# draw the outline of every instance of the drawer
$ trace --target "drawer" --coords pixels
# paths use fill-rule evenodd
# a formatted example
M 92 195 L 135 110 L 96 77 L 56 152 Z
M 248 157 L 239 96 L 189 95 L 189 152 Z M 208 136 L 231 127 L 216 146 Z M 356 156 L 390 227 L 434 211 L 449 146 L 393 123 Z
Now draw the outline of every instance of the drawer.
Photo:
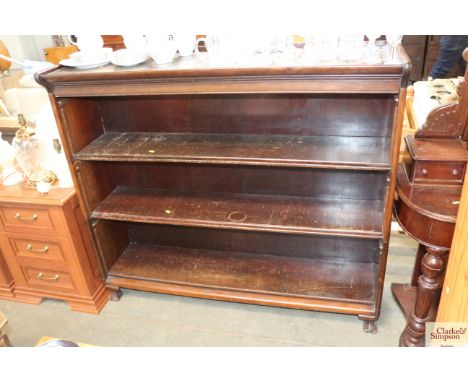
M 431 183 L 458 184 L 462 184 L 465 171 L 465 163 L 446 163 L 423 161 L 414 161 L 414 183 Z
M 27 232 L 35 234 L 57 235 L 57 232 L 51 212 L 50 208 L 38 207 L 27 207 L 17 204 L 8 204 L 0 207 L 0 219 L 6 232 Z
M 30 258 L 38 258 L 48 260 L 65 260 L 63 255 L 64 251 L 60 242 L 56 242 L 55 240 L 43 238 L 35 238 L 29 237 L 25 239 L 14 237 L 7 235 L 11 246 L 16 256 L 20 256 Z
M 71 277 L 69 273 L 61 271 L 43 269 L 39 267 L 21 267 L 26 282 L 26 286 L 37 290 L 54 291 L 75 292 L 75 288 Z

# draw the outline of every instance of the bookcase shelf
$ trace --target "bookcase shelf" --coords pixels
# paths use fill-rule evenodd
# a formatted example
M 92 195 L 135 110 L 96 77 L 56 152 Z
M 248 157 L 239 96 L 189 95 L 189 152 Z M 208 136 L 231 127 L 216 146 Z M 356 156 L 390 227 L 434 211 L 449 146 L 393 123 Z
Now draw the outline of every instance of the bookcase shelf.
M 326 301 L 345 301 L 349 310 L 362 313 L 370 311 L 374 301 L 376 264 L 370 263 L 356 263 L 327 261 L 312 259 L 195 249 L 166 246 L 130 244 L 109 271 L 109 282 L 114 286 L 126 287 L 136 280 L 144 280 L 146 290 L 167 293 L 183 294 L 188 296 L 212 298 L 221 297 L 229 292 L 236 293 L 236 299 L 263 304 L 273 304 L 277 306 L 292 307 L 300 302 L 304 308 L 315 309 L 320 306 L 326 305 Z M 288 296 L 293 301 L 284 301 L 281 296 Z M 324 276 L 332 273 L 332 277 Z
M 350 168 L 388 171 L 390 167 L 389 148 L 391 141 L 386 137 L 305 136 L 216 134 L 156 133 L 105 133 L 74 156 L 78 160 L 115 161 L 187 163 L 228 164 L 323 168 Z
M 383 213 L 382 202 L 378 200 L 327 199 L 283 196 L 217 193 L 204 193 L 165 191 L 119 187 L 110 194 L 92 213 L 93 218 L 112 220 L 200 227 L 216 227 L 222 229 L 232 229 L 317 235 L 328 235 L 382 239 L 382 223 Z

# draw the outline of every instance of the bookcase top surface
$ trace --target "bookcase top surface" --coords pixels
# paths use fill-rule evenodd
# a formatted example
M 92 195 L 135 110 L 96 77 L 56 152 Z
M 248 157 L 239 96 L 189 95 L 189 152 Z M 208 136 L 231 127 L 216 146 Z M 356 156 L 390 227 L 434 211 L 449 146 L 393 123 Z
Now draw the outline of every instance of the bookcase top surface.
M 208 60 L 196 55 L 187 58 L 177 57 L 172 63 L 165 65 L 158 65 L 151 60 L 133 67 L 120 67 L 110 64 L 98 68 L 82 70 L 60 66 L 36 74 L 36 80 L 56 96 L 69 97 L 92 96 L 135 95 L 197 93 L 227 93 L 330 92 L 353 93 L 369 92 L 374 93 L 398 93 L 399 89 L 405 86 L 410 70 L 410 63 L 402 47 L 399 51 L 399 60 L 394 63 L 378 64 L 367 64 L 363 62 L 339 61 L 312 66 L 304 66 L 303 61 L 254 66 L 231 66 L 227 67 L 210 65 Z
M 305 65 L 301 62 L 289 62 L 285 64 L 280 62 L 275 64 L 251 66 L 242 65 L 232 66 L 226 66 L 214 65 L 196 56 L 189 57 L 177 57 L 172 63 L 164 65 L 158 65 L 151 60 L 139 65 L 131 67 L 120 67 L 110 64 L 98 68 L 81 70 L 67 67 L 61 67 L 42 76 L 46 80 L 66 80 L 120 78 L 126 77 L 131 78 L 154 77 L 192 77 L 205 76 L 221 77 L 225 76 L 276 75 L 291 75 L 364 74 L 403 74 L 404 62 L 387 64 L 367 64 L 363 62 L 336 61 L 317 65 Z

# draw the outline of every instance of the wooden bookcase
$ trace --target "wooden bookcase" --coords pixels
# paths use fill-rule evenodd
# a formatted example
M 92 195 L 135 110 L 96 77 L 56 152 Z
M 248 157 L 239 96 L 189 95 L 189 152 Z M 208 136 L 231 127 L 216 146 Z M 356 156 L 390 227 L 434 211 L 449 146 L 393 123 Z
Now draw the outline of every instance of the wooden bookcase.
M 84 71 L 56 68 L 40 74 L 37 78 L 50 92 L 68 158 L 72 167 L 81 203 L 92 230 L 109 289 L 126 288 L 206 298 L 359 315 L 370 331 L 379 315 L 388 245 L 404 97 L 404 89 L 409 69 L 406 54 L 400 49 L 401 64 L 381 65 L 281 66 L 246 68 L 211 68 L 194 57 L 159 67 L 151 63 L 128 69 L 108 67 Z

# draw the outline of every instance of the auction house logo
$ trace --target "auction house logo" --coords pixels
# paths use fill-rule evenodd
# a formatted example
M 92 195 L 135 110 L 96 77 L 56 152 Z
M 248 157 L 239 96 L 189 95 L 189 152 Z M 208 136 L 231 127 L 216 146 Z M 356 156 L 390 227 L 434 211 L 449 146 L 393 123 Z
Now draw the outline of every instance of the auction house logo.
M 464 322 L 454 323 L 441 322 L 437 323 L 427 323 L 426 328 L 426 346 L 448 347 L 461 346 L 468 346 L 468 323 Z

